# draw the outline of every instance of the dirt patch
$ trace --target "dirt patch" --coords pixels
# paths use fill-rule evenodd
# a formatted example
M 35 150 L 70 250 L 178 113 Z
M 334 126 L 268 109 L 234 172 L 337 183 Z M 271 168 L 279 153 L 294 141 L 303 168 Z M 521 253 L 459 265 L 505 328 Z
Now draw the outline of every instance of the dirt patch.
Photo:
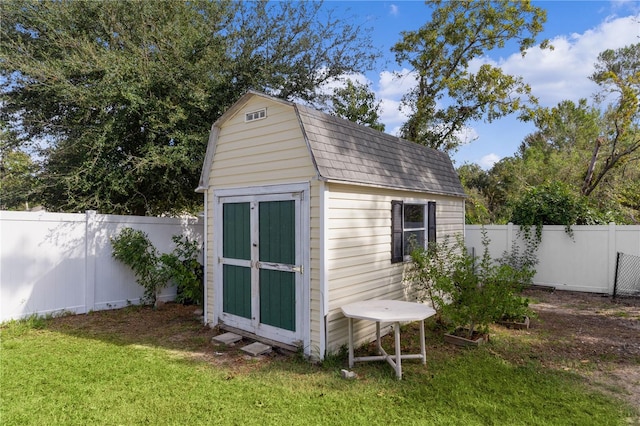
M 177 356 L 199 360 L 231 369 L 233 374 L 258 366 L 257 360 L 265 361 L 284 354 L 276 350 L 270 354 L 256 358 L 248 355 L 240 350 L 241 345 L 229 346 L 212 342 L 212 338 L 221 333 L 219 329 L 210 327 L 203 324 L 202 310 L 194 306 L 186 306 L 174 303 L 167 303 L 155 308 L 147 306 L 132 306 L 117 310 L 97 311 L 84 315 L 71 315 L 54 319 L 48 327 L 50 329 L 85 338 L 92 338 L 119 344 L 130 344 L 154 347 L 160 347 L 174 351 Z
M 556 291 L 552 292 L 530 289 L 524 293 L 531 301 L 531 306 L 536 313 L 529 330 L 511 330 L 496 325 L 491 331 L 496 337 L 488 349 L 513 363 L 524 363 L 535 360 L 550 368 L 574 372 L 586 378 L 589 383 L 599 390 L 623 398 L 640 410 L 640 305 L 640 298 L 615 300 L 595 294 Z M 168 303 L 156 309 L 134 306 L 118 310 L 94 312 L 89 314 L 61 317 L 52 321 L 47 327 L 85 338 L 93 338 L 120 344 L 133 344 L 163 347 L 175 351 L 178 356 L 187 357 L 226 367 L 231 375 L 248 371 L 274 359 L 293 354 L 276 350 L 268 355 L 254 358 L 239 350 L 241 345 L 230 347 L 212 343 L 212 338 L 221 331 L 203 325 L 201 313 L 195 307 Z M 443 344 L 441 334 L 428 334 L 427 339 L 432 341 L 431 354 L 440 351 L 453 353 L 457 350 Z
M 553 368 L 576 372 L 587 379 L 594 386 L 623 398 L 640 410 L 640 338 L 640 298 L 617 299 L 597 294 L 557 291 L 553 292 L 530 289 L 524 292 L 531 301 L 531 306 L 538 316 L 533 319 L 531 329 L 525 332 L 530 339 L 533 352 L 543 365 Z

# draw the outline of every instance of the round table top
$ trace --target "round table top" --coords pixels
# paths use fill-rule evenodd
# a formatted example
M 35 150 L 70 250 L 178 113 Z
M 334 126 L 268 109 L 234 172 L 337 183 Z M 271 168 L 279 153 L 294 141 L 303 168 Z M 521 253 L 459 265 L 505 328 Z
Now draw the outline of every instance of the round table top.
M 419 303 L 394 300 L 368 300 L 366 301 L 354 302 L 341 307 L 342 312 L 346 317 L 351 318 L 387 322 L 412 321 L 422 320 L 431 316 L 435 315 L 436 311 L 432 307 Z

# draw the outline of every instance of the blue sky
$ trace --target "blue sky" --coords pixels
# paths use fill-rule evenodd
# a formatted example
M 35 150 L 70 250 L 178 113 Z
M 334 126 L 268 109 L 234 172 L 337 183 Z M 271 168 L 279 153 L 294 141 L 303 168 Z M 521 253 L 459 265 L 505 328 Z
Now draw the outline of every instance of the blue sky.
M 601 51 L 640 42 L 640 1 L 567 1 L 550 0 L 532 2 L 547 11 L 547 21 L 540 39 L 550 39 L 555 49 L 551 51 L 542 51 L 533 47 L 523 59 L 516 46 L 489 53 L 487 57 L 476 61 L 473 65 L 478 67 L 488 62 L 499 66 L 508 73 L 522 76 L 531 86 L 533 92 L 543 106 L 553 106 L 565 99 L 576 101 L 581 98 L 590 98 L 597 87 L 587 78 L 593 72 L 593 64 Z M 374 42 L 385 55 L 375 70 L 363 76 L 357 76 L 358 80 L 368 83 L 382 102 L 382 120 L 385 124 L 387 133 L 395 134 L 406 118 L 398 109 L 402 95 L 406 92 L 414 80 L 409 76 L 401 81 L 391 77 L 394 72 L 410 72 L 397 64 L 390 49 L 400 38 L 400 32 L 404 30 L 415 30 L 429 20 L 431 13 L 423 1 L 328 1 L 326 5 L 343 14 L 354 22 L 373 29 Z M 530 124 L 520 122 L 513 116 L 489 123 L 473 122 L 465 132 L 470 141 L 452 155 L 457 167 L 465 163 L 476 163 L 487 169 L 499 159 L 513 155 L 526 135 L 534 131 L 534 127 Z

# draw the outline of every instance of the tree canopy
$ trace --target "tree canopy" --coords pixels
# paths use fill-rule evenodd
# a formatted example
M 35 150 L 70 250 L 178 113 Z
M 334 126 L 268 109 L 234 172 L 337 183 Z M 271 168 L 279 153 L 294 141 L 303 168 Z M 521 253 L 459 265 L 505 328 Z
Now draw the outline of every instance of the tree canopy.
M 608 100 L 613 94 L 613 101 L 609 103 L 602 117 L 601 134 L 592 141 L 593 151 L 589 165 L 586 171 L 581 189 L 581 193 L 586 196 L 590 195 L 613 170 L 623 167 L 627 162 L 640 163 L 640 43 L 614 50 L 611 49 L 601 52 L 595 65 L 596 69 L 591 79 L 601 87 L 599 95 L 600 99 Z
M 0 184 L 1 188 L 0 199 L 0 209 L 5 210 L 27 210 L 34 207 L 38 203 L 37 192 L 37 176 L 38 166 L 34 163 L 29 154 L 19 150 L 11 149 L 0 150 Z
M 367 85 L 349 80 L 345 81 L 345 86 L 334 89 L 331 99 L 332 106 L 331 111 L 332 114 L 350 121 L 370 127 L 376 130 L 385 131 L 385 125 L 379 121 L 380 117 L 379 111 L 381 102 L 376 100 L 375 94 L 371 91 Z
M 508 42 L 518 43 L 522 55 L 535 44 L 535 38 L 542 30 L 547 15 L 543 9 L 531 5 L 529 1 L 488 0 L 476 1 L 451 1 L 434 0 L 425 2 L 434 10 L 429 21 L 417 30 L 403 32 L 401 41 L 392 48 L 399 64 L 408 63 L 417 78 L 416 88 L 404 96 L 403 103 L 410 108 L 412 114 L 402 129 L 402 136 L 415 142 L 445 151 L 453 150 L 461 144 L 460 134 L 470 121 L 484 119 L 490 121 L 515 112 L 525 111 L 528 103 L 535 104 L 536 100 L 531 94 L 530 88 L 521 77 L 506 74 L 498 67 L 486 63 L 473 72 L 472 61 L 481 58 L 491 50 L 504 47 Z M 544 48 L 548 44 L 544 42 L 540 45 Z
M 199 194 L 194 193 L 202 165 L 210 125 L 249 88 L 283 98 L 317 104 L 327 100 L 320 89 L 323 83 L 353 73 L 370 69 L 377 55 L 367 31 L 346 20 L 338 19 L 318 3 L 208 1 L 170 2 L 67 1 L 47 2 L 8 0 L 0 4 L 3 20 L 0 32 L 1 118 L 23 147 L 40 141 L 43 163 L 40 175 L 43 200 L 47 208 L 64 211 L 95 209 L 105 213 L 134 214 L 157 214 L 198 210 L 202 203 Z
M 472 196 L 468 210 L 473 220 L 501 222 L 520 220 L 536 211 L 555 212 L 544 217 L 547 224 L 563 212 L 575 211 L 559 201 L 559 194 L 570 199 L 579 208 L 571 218 L 578 224 L 606 223 L 610 221 L 621 223 L 640 223 L 640 43 L 617 49 L 604 51 L 598 57 L 592 79 L 600 86 L 591 105 L 585 98 L 575 102 L 566 100 L 551 108 L 538 108 L 535 117 L 536 131 L 526 137 L 513 157 L 504 158 L 486 173 L 467 166 L 460 168 L 463 183 Z M 488 213 L 483 216 L 478 214 L 485 206 Z M 534 207 L 532 193 L 539 205 Z M 541 208 L 544 203 L 552 204 Z

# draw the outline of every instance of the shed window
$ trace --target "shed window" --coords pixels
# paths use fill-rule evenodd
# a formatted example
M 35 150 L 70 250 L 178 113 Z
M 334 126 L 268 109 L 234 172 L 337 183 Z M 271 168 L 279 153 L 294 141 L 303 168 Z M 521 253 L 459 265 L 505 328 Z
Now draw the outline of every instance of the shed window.
M 266 118 L 266 108 L 264 108 L 259 110 L 246 113 L 245 116 L 245 122 L 253 121 Z
M 392 248 L 391 259 L 392 263 L 401 262 L 410 254 L 412 250 L 419 247 L 426 248 L 428 243 L 436 241 L 436 215 L 435 202 L 430 202 L 423 204 L 404 203 L 403 201 L 392 201 Z

